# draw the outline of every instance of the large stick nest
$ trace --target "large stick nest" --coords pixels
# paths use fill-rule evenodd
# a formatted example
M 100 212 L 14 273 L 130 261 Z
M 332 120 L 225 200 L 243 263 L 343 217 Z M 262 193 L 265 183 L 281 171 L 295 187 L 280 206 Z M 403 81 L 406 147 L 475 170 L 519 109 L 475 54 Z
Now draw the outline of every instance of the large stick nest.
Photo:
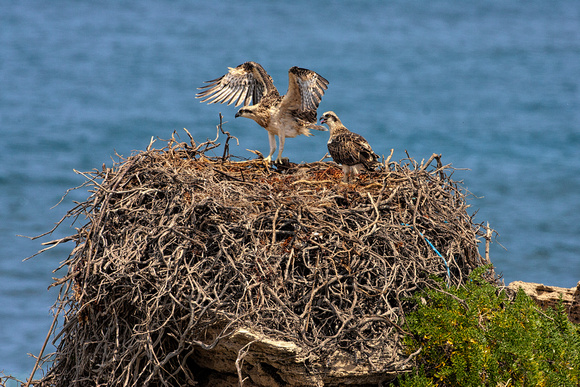
M 360 175 L 352 185 L 341 184 L 342 172 L 334 162 L 291 164 L 273 170 L 259 160 L 233 162 L 226 157 L 206 157 L 207 151 L 219 145 L 215 141 L 180 143 L 173 138 L 161 149 L 148 149 L 116 163 L 111 167 L 84 173 L 92 195 L 66 214 L 71 218 L 88 217 L 88 222 L 71 237 L 49 243 L 56 244 L 73 239 L 77 245 L 61 267 L 68 267 L 68 274 L 54 283 L 62 286 L 58 304 L 64 315 L 52 367 L 38 385 L 183 385 L 207 382 L 207 367 L 214 365 L 222 373 L 233 371 L 235 383 L 249 375 L 244 385 L 273 383 L 284 384 L 342 384 L 340 369 L 358 370 L 357 380 L 375 383 L 410 367 L 414 356 L 403 349 L 401 339 L 405 333 L 405 314 L 414 307 L 411 297 L 418 289 L 435 285 L 437 276 L 450 286 L 459 286 L 474 268 L 486 262 L 477 251 L 484 226 L 474 223 L 465 199 L 469 194 L 450 178 L 453 168 L 442 165 L 438 156 L 420 164 L 411 159 L 384 163 L 376 171 Z M 259 356 L 259 343 L 286 343 L 286 357 Z M 286 361 L 302 365 L 306 375 L 301 379 L 280 366 Z M 219 363 L 217 349 L 234 351 L 231 364 Z M 237 347 L 223 344 L 243 333 Z M 361 378 L 361 369 L 373 377 Z

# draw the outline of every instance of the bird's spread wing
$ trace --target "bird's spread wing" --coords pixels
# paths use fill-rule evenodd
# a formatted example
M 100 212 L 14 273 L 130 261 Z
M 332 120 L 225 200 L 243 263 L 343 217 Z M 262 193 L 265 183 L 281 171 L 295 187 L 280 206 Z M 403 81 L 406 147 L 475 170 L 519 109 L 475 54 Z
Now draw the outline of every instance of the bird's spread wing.
M 368 142 L 360 135 L 352 132 L 348 132 L 339 135 L 333 138 L 328 144 L 328 148 L 335 162 L 342 164 L 348 165 L 363 164 L 368 167 L 369 166 L 376 162 L 378 156 L 374 153 Z
M 229 72 L 221 77 L 207 82 L 209 84 L 198 89 L 202 90 L 196 94 L 196 98 L 203 98 L 201 102 L 216 103 L 226 103 L 229 105 L 233 103 L 237 106 L 243 103 L 244 106 L 257 104 L 264 94 L 275 88 L 272 79 L 258 63 L 252 62 L 247 62 L 234 68 L 229 68 Z
M 286 107 L 287 109 L 297 110 L 302 113 L 306 112 L 309 116 L 314 112 L 314 121 L 316 121 L 316 111 L 329 82 L 326 79 L 315 72 L 310 70 L 294 66 L 289 71 L 289 85 L 287 94 L 285 95 L 280 108 Z

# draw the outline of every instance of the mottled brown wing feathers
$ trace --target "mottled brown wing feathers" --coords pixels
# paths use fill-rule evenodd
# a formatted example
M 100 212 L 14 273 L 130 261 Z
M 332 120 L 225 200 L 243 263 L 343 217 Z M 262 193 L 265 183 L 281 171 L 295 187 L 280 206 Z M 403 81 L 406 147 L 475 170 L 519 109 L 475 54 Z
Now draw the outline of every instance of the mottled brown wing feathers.
M 288 91 L 283 100 L 281 106 L 293 110 L 298 110 L 299 113 L 305 113 L 307 117 L 314 116 L 312 123 L 316 121 L 316 110 L 320 103 L 322 97 L 329 83 L 326 79 L 315 72 L 310 70 L 294 66 L 289 71 L 289 84 Z
M 378 156 L 373 151 L 371 147 L 365 139 L 361 135 L 348 131 L 348 132 L 339 134 L 331 138 L 328 144 L 328 149 L 335 162 L 345 165 L 350 165 L 363 164 L 365 167 L 370 169 L 376 163 Z
M 229 105 L 233 103 L 237 106 L 243 103 L 244 106 L 257 104 L 261 100 L 262 96 L 271 91 L 277 92 L 271 78 L 259 64 L 254 62 L 247 62 L 234 68 L 230 68 L 228 73 L 219 78 L 205 82 L 209 84 L 198 89 L 202 90 L 196 94 L 196 98 L 202 98 L 201 102 L 216 103 L 226 103 Z

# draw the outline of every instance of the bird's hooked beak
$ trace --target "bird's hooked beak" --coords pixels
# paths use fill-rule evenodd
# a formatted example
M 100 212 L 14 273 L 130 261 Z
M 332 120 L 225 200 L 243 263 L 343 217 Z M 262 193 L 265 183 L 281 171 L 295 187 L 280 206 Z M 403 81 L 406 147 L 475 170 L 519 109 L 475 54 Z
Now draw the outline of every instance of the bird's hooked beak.
M 240 111 L 236 112 L 235 117 L 236 118 L 238 118 L 241 114 L 238 112 Z
M 323 115 L 320 119 L 320 123 L 323 124 L 325 124 L 327 121 L 325 117 Z

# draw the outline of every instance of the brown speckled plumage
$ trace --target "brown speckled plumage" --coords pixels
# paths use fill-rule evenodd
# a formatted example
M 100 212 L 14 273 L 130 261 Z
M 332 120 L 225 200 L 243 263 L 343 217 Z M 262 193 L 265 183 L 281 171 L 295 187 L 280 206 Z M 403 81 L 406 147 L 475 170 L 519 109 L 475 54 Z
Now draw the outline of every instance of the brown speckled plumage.
M 342 165 L 344 173 L 344 181 L 349 181 L 352 174 L 358 174 L 364 168 L 371 171 L 376 166 L 378 157 L 374 152 L 369 144 L 361 135 L 349 131 L 342 123 L 338 117 L 334 112 L 330 111 L 324 113 L 320 119 L 321 123 L 327 124 L 330 130 L 330 136 L 327 145 L 330 154 L 335 162 Z

